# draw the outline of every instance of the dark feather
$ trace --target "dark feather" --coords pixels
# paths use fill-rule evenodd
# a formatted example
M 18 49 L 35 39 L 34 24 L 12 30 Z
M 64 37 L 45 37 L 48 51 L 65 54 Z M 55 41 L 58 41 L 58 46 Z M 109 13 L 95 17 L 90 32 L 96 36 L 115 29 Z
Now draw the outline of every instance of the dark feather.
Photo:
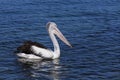
M 34 46 L 33 45 L 38 47 L 47 49 L 45 46 L 39 43 L 30 41 L 26 41 L 22 44 L 24 45 L 19 46 L 17 49 L 18 52 L 20 52 L 28 54 L 33 53 L 30 48 L 32 47 L 30 46 Z

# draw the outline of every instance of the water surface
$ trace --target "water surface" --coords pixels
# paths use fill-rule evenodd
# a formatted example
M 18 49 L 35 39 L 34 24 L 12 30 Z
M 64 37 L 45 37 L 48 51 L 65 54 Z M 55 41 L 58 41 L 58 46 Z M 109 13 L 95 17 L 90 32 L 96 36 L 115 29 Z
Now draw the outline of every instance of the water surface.
M 68 0 L 70 1 L 64 0 L 0 0 L 0 58 L 0 80 L 120 80 L 120 0 Z M 61 55 L 60 59 L 51 61 L 36 61 L 35 63 L 27 65 L 17 60 L 18 59 L 14 53 L 16 47 L 22 44 L 26 40 L 31 40 L 43 43 L 50 48 L 53 49 L 52 41 L 50 40 L 45 26 L 48 21 L 52 21 L 56 22 L 60 30 L 64 34 L 74 47 L 70 48 L 65 45 L 59 40 L 61 48 Z

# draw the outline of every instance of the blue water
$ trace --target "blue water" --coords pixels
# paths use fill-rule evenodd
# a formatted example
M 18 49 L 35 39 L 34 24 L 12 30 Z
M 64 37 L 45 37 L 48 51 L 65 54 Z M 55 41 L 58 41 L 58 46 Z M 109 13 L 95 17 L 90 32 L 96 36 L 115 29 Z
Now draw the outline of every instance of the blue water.
M 0 80 L 120 80 L 120 0 L 0 0 Z M 61 55 L 60 59 L 51 61 L 45 61 L 32 63 L 28 65 L 20 62 L 14 52 L 18 46 L 22 44 L 26 40 L 31 40 L 43 43 L 50 48 L 53 49 L 53 46 L 46 29 L 45 26 L 48 21 L 55 21 L 61 31 L 71 43 L 75 47 L 70 48 L 63 43 L 59 40 L 61 48 Z

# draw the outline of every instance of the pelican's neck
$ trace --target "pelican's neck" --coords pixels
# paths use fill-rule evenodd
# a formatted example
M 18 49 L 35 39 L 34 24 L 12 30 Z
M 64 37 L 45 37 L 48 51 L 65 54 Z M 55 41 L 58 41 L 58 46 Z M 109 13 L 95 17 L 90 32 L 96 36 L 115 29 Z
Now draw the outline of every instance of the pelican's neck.
M 53 43 L 54 48 L 53 55 L 54 55 L 53 59 L 58 58 L 59 58 L 60 54 L 60 48 L 57 40 L 54 34 L 54 33 L 49 31 L 49 34 L 51 39 Z

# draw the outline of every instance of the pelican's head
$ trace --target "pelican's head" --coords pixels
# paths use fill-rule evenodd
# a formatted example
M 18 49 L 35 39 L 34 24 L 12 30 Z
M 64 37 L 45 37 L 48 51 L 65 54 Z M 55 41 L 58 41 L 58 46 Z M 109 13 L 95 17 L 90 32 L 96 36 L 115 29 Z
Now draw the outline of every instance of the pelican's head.
M 46 26 L 48 30 L 49 33 L 52 33 L 56 35 L 67 45 L 71 47 L 73 46 L 69 43 L 69 42 L 63 35 L 57 27 L 57 25 L 53 22 L 48 22 Z

